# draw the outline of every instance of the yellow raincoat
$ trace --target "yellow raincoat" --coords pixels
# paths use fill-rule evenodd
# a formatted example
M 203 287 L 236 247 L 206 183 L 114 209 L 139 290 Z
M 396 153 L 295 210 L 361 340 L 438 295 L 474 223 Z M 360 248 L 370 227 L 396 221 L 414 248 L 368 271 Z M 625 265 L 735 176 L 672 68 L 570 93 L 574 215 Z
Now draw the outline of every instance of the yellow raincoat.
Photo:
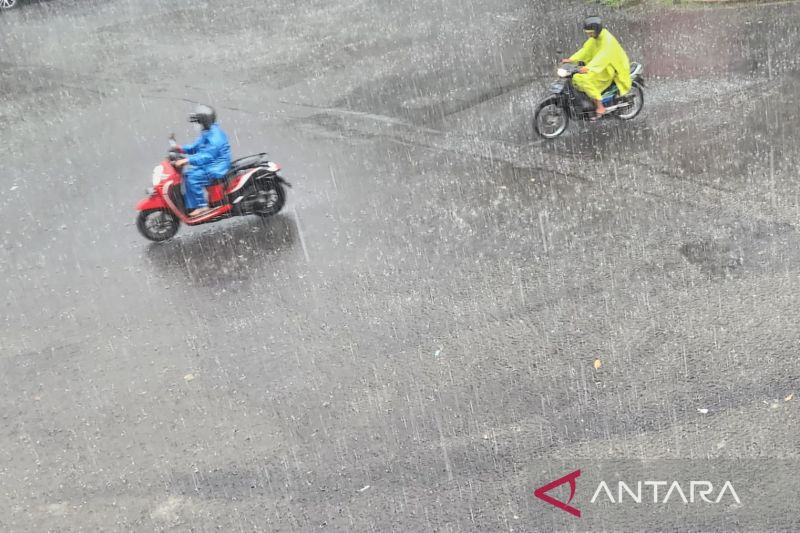
M 576 88 L 595 100 L 600 100 L 603 92 L 615 81 L 621 95 L 625 95 L 631 88 L 630 66 L 628 56 L 617 40 L 607 29 L 603 29 L 598 38 L 589 37 L 583 47 L 569 59 L 573 62 L 583 61 L 590 71 L 585 74 L 577 74 L 573 76 L 573 82 Z

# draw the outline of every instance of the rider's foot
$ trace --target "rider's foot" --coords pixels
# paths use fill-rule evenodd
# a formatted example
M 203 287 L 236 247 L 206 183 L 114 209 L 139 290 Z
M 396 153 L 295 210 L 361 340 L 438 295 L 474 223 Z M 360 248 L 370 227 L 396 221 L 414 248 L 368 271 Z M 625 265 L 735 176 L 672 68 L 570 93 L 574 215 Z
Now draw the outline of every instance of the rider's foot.
M 596 114 L 590 118 L 591 121 L 595 121 L 601 118 L 606 112 L 606 108 L 601 104 L 596 107 Z
M 202 207 L 197 209 L 196 209 L 189 213 L 190 218 L 191 217 L 195 217 L 203 215 L 207 213 L 212 210 L 208 207 Z

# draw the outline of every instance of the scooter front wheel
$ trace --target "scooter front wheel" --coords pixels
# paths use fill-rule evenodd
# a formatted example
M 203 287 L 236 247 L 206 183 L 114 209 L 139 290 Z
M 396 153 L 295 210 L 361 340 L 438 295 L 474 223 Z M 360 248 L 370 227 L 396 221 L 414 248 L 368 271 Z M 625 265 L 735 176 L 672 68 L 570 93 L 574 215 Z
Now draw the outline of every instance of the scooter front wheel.
M 180 221 L 173 213 L 166 209 L 148 209 L 140 212 L 137 218 L 137 228 L 142 235 L 149 240 L 156 242 L 162 242 L 174 237 L 178 230 L 180 225 Z
M 537 108 L 534 119 L 534 128 L 539 135 L 547 139 L 552 139 L 561 135 L 567 128 L 569 120 L 567 112 L 560 103 L 558 99 L 552 98 L 541 103 Z

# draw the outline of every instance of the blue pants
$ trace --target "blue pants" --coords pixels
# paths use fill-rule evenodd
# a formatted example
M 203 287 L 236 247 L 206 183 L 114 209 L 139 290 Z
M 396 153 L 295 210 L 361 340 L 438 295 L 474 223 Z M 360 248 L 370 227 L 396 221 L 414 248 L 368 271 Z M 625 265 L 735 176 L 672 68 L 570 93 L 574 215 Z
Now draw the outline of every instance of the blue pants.
M 205 188 L 215 177 L 202 168 L 192 167 L 184 172 L 185 188 L 185 203 L 187 210 L 191 210 L 202 207 L 207 207 L 208 203 L 205 194 Z

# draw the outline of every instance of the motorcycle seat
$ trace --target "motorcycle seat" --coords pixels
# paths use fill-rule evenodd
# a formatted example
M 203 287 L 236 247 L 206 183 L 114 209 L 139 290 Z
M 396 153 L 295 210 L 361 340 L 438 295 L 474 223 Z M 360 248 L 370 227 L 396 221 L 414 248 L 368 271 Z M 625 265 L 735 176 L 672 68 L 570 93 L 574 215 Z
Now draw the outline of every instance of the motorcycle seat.
M 232 162 L 231 173 L 237 173 L 244 170 L 267 164 L 269 161 L 266 153 L 257 154 L 243 157 Z

